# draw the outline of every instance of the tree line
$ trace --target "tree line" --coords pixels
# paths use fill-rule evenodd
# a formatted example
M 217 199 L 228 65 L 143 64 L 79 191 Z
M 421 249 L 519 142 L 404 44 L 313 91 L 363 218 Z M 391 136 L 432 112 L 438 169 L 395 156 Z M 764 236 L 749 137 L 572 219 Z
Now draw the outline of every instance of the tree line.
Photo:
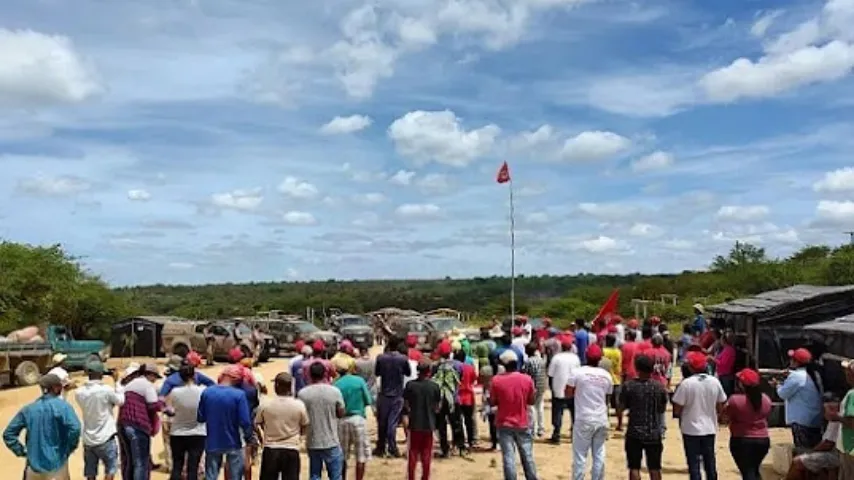
M 112 288 L 82 266 L 78 260 L 57 245 L 43 247 L 3 241 L 0 250 L 0 334 L 26 325 L 51 322 L 69 325 L 77 336 L 106 338 L 112 324 L 129 315 L 167 315 L 203 319 L 248 316 L 264 310 L 282 310 L 289 313 L 303 313 L 308 306 L 319 313 L 334 307 L 354 314 L 391 306 L 423 311 L 443 307 L 449 307 L 468 313 L 475 322 L 484 322 L 510 312 L 509 278 L 499 276 L 464 279 L 336 281 L 232 283 L 188 286 L 158 285 Z M 576 318 L 592 318 L 613 289 L 620 289 L 620 311 L 625 317 L 634 315 L 633 299 L 649 299 L 648 314 L 660 316 L 670 323 L 685 321 L 691 317 L 692 305 L 697 302 L 708 305 L 796 284 L 835 285 L 854 284 L 854 246 L 831 247 L 823 245 L 806 246 L 787 258 L 770 258 L 762 247 L 737 242 L 728 254 L 715 257 L 706 271 L 687 271 L 677 274 L 647 275 L 638 274 L 614 275 L 518 276 L 516 282 L 516 309 L 518 313 L 549 317 L 564 325 Z M 662 295 L 675 295 L 678 303 L 671 305 Z

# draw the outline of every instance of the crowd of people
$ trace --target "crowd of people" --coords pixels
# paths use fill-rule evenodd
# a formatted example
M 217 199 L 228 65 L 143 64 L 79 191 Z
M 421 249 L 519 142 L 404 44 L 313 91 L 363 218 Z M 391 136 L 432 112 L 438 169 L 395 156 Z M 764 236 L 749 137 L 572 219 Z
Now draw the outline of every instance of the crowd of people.
M 772 408 L 757 371 L 747 368 L 735 372 L 737 353 L 730 333 L 717 331 L 706 324 L 698 304 L 695 322 L 685 324 L 681 338 L 673 342 L 665 325 L 654 316 L 643 323 L 613 315 L 589 325 L 581 319 L 564 332 L 547 324 L 536 332 L 522 319 L 488 329 L 484 341 L 474 344 L 454 330 L 428 353 L 418 350 L 416 337 L 390 337 L 376 359 L 346 340 L 337 345 L 299 343 L 287 369 L 274 377 L 270 394 L 252 360 L 236 348 L 216 381 L 197 370 L 203 360 L 196 352 L 170 359 L 164 376 L 154 364 L 132 364 L 124 371 L 108 372 L 103 363 L 94 360 L 86 366 L 87 382 L 73 390 L 83 421 L 66 400 L 72 387 L 60 361 L 40 382 L 43 395 L 12 418 L 2 437 L 9 450 L 26 459 L 25 480 L 69 480 L 68 458 L 82 442 L 85 478 L 95 480 L 101 468 L 105 480 L 112 480 L 117 473 L 127 480 L 149 480 L 153 468 L 170 471 L 170 480 L 215 480 L 223 472 L 227 480 L 250 479 L 257 464 L 261 480 L 298 480 L 302 469 L 300 449 L 306 447 L 310 480 L 346 478 L 350 464 L 357 480 L 363 480 L 371 458 L 404 456 L 397 437 L 401 428 L 406 438 L 407 479 L 430 479 L 433 459 L 500 449 L 504 479 L 516 480 L 518 456 L 525 480 L 539 479 L 533 452 L 535 438 L 560 446 L 566 411 L 570 418 L 572 479 L 604 480 L 607 442 L 612 429 L 624 432 L 624 452 L 630 480 L 640 480 L 644 459 L 650 479 L 661 479 L 668 404 L 678 421 L 690 480 L 717 479 L 715 442 L 720 423 L 729 424 L 731 454 L 744 480 L 760 480 L 759 467 L 771 448 L 767 422 Z M 791 372 L 775 389 L 786 404 L 786 418 L 797 450 L 787 479 L 854 478 L 854 393 L 827 403 L 810 351 L 801 348 L 790 352 Z M 166 453 L 164 466 L 152 459 L 152 442 L 160 432 Z M 488 444 L 479 444 L 477 414 L 488 424 Z M 372 445 L 367 424 L 369 408 L 378 422 L 376 440 Z M 547 433 L 544 403 L 551 397 L 551 431 Z M 682 380 L 673 386 L 673 367 L 681 366 Z M 844 365 L 853 386 L 854 365 Z M 103 380 L 108 374 L 114 378 L 112 386 Z

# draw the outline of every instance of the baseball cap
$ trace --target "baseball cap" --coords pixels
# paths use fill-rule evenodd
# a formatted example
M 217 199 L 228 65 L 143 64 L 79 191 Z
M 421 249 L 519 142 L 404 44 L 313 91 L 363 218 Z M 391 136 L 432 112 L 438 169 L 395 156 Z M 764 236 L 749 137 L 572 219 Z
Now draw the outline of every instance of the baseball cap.
M 39 379 L 39 385 L 44 389 L 49 389 L 62 386 L 62 382 L 60 378 L 56 375 L 52 374 L 46 374 Z
M 627 322 L 627 326 L 631 329 L 637 329 L 639 326 L 639 322 L 636 318 L 632 318 Z
M 346 353 L 351 353 L 354 347 L 353 346 L 352 342 L 350 340 L 344 339 L 346 340 L 342 340 L 339 344 L 339 350 Z
M 573 335 L 569 333 L 565 333 L 561 335 L 561 345 L 563 349 L 567 350 L 571 348 L 575 343 L 575 339 Z
M 305 345 L 301 348 L 300 353 L 305 357 L 310 356 L 313 354 L 313 350 L 311 346 Z
M 244 357 L 243 352 L 239 347 L 233 347 L 229 352 L 228 357 L 231 362 L 236 363 L 238 362 Z
M 193 367 L 197 367 L 201 365 L 202 361 L 202 357 L 199 353 L 195 351 L 188 352 L 186 359 L 187 363 L 193 366 Z
M 297 352 L 302 352 L 303 348 L 304 346 L 305 348 L 306 344 L 303 340 L 297 340 L 294 344 L 294 350 Z
M 417 337 L 414 335 L 409 334 L 411 335 L 407 335 L 406 340 L 406 345 L 411 348 L 413 348 L 417 345 L 418 341 Z
M 99 373 L 103 374 L 106 370 L 105 364 L 99 360 L 92 360 L 86 363 L 85 368 L 87 372 L 95 373 Z
M 437 347 L 437 353 L 442 357 L 446 356 L 450 354 L 452 350 L 451 345 L 447 340 L 442 340 Z
M 737 373 L 736 376 L 741 383 L 745 386 L 759 386 L 761 379 L 760 374 L 755 370 L 749 368 L 745 368 Z
M 587 359 L 595 361 L 601 360 L 603 353 L 601 349 L 598 344 L 592 344 L 587 347 L 586 354 Z
M 162 378 L 162 375 L 159 373 L 157 365 L 150 363 L 145 363 L 140 366 L 138 372 L 144 376 L 147 375 L 152 375 L 158 378 Z
M 700 352 L 693 351 L 691 352 L 686 352 L 685 359 L 692 371 L 697 372 L 702 372 L 706 370 L 707 366 L 707 358 L 705 354 Z
M 505 365 L 511 363 L 518 362 L 518 357 L 516 353 L 512 350 L 508 349 L 503 352 L 499 357 L 500 363 Z
M 318 352 L 322 351 L 326 349 L 326 346 L 323 340 L 319 339 L 318 339 L 314 341 L 312 346 L 313 352 Z
M 797 349 L 788 351 L 788 355 L 791 359 L 800 364 L 804 365 L 810 363 L 812 360 L 812 355 L 808 349 L 802 348 Z

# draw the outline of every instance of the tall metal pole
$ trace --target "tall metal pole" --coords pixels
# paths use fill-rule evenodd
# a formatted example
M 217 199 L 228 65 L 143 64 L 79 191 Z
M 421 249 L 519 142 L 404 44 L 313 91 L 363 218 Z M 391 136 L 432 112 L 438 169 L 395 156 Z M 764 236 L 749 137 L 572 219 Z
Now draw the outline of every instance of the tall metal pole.
M 511 325 L 515 325 L 516 320 L 515 315 L 515 217 L 513 191 L 513 187 L 512 176 L 509 181 L 510 218 L 510 230 L 511 252 L 511 293 L 510 291 L 511 299 Z

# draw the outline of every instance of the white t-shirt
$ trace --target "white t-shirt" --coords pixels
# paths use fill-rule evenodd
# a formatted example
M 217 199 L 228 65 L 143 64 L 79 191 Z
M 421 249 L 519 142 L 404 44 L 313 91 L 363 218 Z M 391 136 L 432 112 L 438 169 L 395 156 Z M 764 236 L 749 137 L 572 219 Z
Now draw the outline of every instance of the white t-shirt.
M 560 352 L 553 357 L 548 369 L 548 376 L 552 378 L 552 382 L 553 394 L 555 398 L 561 399 L 565 398 L 565 389 L 571 376 L 575 370 L 581 367 L 580 359 L 577 354 L 570 352 Z
M 713 376 L 705 374 L 696 374 L 680 382 L 673 396 L 672 403 L 683 406 L 681 415 L 680 428 L 683 434 L 693 436 L 716 435 L 718 428 L 717 404 L 726 402 L 727 398 L 720 382 Z
M 575 387 L 575 395 L 574 399 L 575 409 L 575 422 L 582 424 L 594 426 L 608 426 L 608 408 L 607 395 L 613 394 L 613 379 L 611 373 L 599 367 L 584 366 L 574 370 L 568 381 L 569 386 Z
M 615 329 L 616 327 L 616 346 L 619 347 L 625 343 L 626 334 L 626 330 L 624 324 L 616 324 Z

